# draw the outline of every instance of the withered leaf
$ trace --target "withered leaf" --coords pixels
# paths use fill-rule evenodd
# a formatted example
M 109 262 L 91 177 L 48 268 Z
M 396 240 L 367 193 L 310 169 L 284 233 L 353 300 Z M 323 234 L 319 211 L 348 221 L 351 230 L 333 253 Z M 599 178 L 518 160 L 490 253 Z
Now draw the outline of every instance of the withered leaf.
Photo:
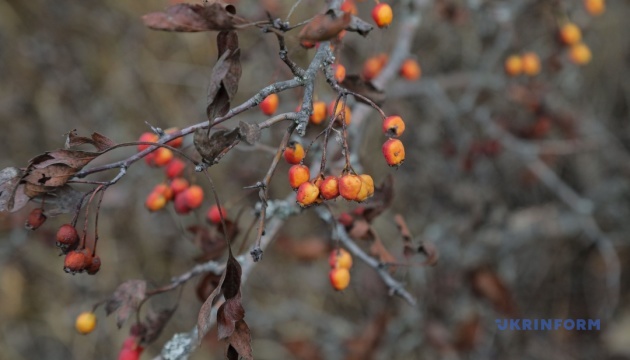
M 200 343 L 203 338 L 208 332 L 212 324 L 211 319 L 213 304 L 215 297 L 221 292 L 222 286 L 227 274 L 227 269 L 223 273 L 220 280 L 218 285 L 207 298 L 201 307 L 198 316 L 197 326 L 198 332 L 198 342 Z
M 46 152 L 30 160 L 23 180 L 29 183 L 36 185 L 50 187 L 58 187 L 63 185 L 87 164 L 99 155 L 98 153 L 66 149 L 58 149 L 52 151 Z
M 220 288 L 220 283 L 222 276 L 216 274 L 211 272 L 205 275 L 199 282 L 196 287 L 196 294 L 198 299 L 203 303 L 210 295 L 215 289 Z
M 117 311 L 117 326 L 120 328 L 123 324 L 138 308 L 138 307 L 146 295 L 146 282 L 143 280 L 129 280 L 118 286 L 118 287 L 110 298 L 106 301 L 105 306 L 106 314 L 109 315 L 115 311 Z
M 362 215 L 370 223 L 383 212 L 391 206 L 394 196 L 393 176 L 390 173 L 383 181 L 380 186 L 376 187 L 375 192 L 370 202 L 366 204 Z
M 240 52 L 237 33 L 234 31 L 221 31 L 217 36 L 217 44 L 219 57 L 213 69 L 208 90 L 208 103 L 206 111 L 208 119 L 212 122 L 216 117 L 225 115 L 228 111 L 230 107 L 230 103 L 237 91 L 240 78 L 242 73 L 242 69 L 240 61 Z
M 386 96 L 384 92 L 378 89 L 369 81 L 363 79 L 358 75 L 352 74 L 346 76 L 340 85 L 353 92 L 364 96 L 379 106 L 386 100 Z M 365 104 L 370 105 L 367 101 L 360 97 L 355 97 L 356 100 Z
M 234 349 L 241 357 L 247 360 L 253 359 L 252 349 L 251 344 L 251 334 L 250 330 L 248 326 L 244 320 L 240 320 L 235 324 L 235 328 L 232 334 L 229 339 L 230 347 Z
M 190 32 L 211 31 L 232 30 L 237 25 L 244 22 L 238 18 L 233 16 L 234 8 L 232 5 L 224 5 L 217 2 L 205 4 L 192 4 L 182 3 L 171 6 L 162 12 L 155 12 L 144 15 L 142 19 L 145 25 L 150 28 L 156 30 L 180 32 Z
M 301 41 L 305 41 L 316 42 L 329 40 L 335 37 L 351 23 L 351 14 L 344 12 L 342 16 L 337 16 L 335 12 L 330 10 L 325 13 L 316 15 L 307 25 L 303 27 L 298 36 Z
M 0 211 L 6 211 L 13 212 L 18 210 L 25 206 L 29 199 L 29 198 L 25 193 L 25 186 L 20 184 L 20 182 L 24 174 L 22 170 L 14 167 L 11 167 L 0 170 Z
M 353 32 L 356 32 L 365 37 L 368 35 L 371 30 L 373 30 L 373 26 L 365 21 L 356 16 L 352 15 L 350 23 L 346 26 L 345 30 Z M 343 17 L 345 13 L 341 10 L 334 10 L 335 15 L 338 17 Z
M 458 326 L 455 338 L 455 348 L 459 351 L 463 352 L 467 352 L 473 350 L 479 343 L 482 329 L 481 324 L 480 316 L 478 314 L 474 314 L 474 315 L 458 324 Z
M 241 121 L 239 124 L 239 132 L 240 138 L 250 145 L 253 145 L 260 140 L 261 134 L 261 130 L 258 124 L 251 124 Z
M 84 194 L 67 184 L 60 187 L 57 187 L 43 195 L 45 197 L 44 206 L 47 216 L 54 216 L 74 212 L 78 206 Z
M 216 232 L 212 232 L 206 227 L 196 225 L 192 225 L 186 229 L 194 235 L 194 243 L 202 250 L 202 255 L 195 260 L 206 262 L 204 261 L 214 260 L 222 256 L 227 248 L 227 244 L 222 234 Z
M 77 135 L 76 128 L 68 133 L 66 140 L 65 147 L 67 149 L 85 144 L 90 144 L 94 146 L 98 151 L 105 151 L 116 144 L 110 139 L 96 132 L 92 134 L 90 138 Z
M 437 264 L 439 257 L 439 251 L 433 243 L 429 241 L 423 241 L 418 248 L 418 251 L 425 254 L 428 259 L 423 263 L 424 265 L 433 266 Z
M 193 141 L 196 149 L 201 156 L 204 163 L 211 166 L 219 162 L 222 157 L 230 150 L 240 142 L 239 128 L 232 129 L 234 130 L 221 129 L 217 130 L 208 137 L 208 131 L 205 129 L 197 129 L 194 134 Z
M 236 323 L 244 319 L 245 313 L 243 306 L 242 308 L 240 292 L 235 296 L 230 298 L 226 298 L 226 301 L 218 308 L 217 315 L 218 335 L 219 341 L 230 337 L 235 330 Z
M 163 329 L 170 319 L 177 308 L 176 306 L 171 309 L 165 309 L 160 311 L 156 313 L 152 311 L 149 312 L 146 319 L 143 323 L 145 330 L 144 334 L 141 340 L 141 344 L 148 345 L 154 342 L 160 335 Z

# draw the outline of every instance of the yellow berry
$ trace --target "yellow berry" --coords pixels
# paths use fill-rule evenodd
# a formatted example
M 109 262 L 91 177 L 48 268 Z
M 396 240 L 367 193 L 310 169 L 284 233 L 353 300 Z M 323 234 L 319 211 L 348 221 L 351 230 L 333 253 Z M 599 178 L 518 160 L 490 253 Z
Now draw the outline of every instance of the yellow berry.
M 77 318 L 75 323 L 75 327 L 77 331 L 81 334 L 89 334 L 95 329 L 96 325 L 96 315 L 92 312 L 82 312 Z

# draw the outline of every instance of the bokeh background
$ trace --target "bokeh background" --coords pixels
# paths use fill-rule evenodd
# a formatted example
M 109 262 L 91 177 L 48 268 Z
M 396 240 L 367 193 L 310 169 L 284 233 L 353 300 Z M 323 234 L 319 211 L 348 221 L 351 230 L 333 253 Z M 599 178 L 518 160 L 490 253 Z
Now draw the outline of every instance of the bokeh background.
M 308 211 L 288 222 L 242 288 L 256 359 L 626 359 L 630 357 L 630 313 L 628 272 L 630 221 L 630 127 L 629 116 L 630 82 L 630 3 L 609 0 L 607 12 L 597 17 L 588 16 L 580 1 L 473 1 L 439 0 L 421 2 L 421 23 L 410 52 L 424 68 L 421 81 L 410 83 L 398 78 L 387 87 L 386 113 L 400 113 L 407 121 L 405 164 L 396 171 L 387 167 L 380 154 L 380 123 L 374 111 L 364 124 L 362 143 L 351 145 L 378 184 L 390 173 L 394 174 L 396 195 L 392 206 L 373 225 L 392 254 L 402 259 L 403 243 L 392 219 L 402 213 L 417 241 L 430 241 L 440 250 L 440 260 L 435 267 L 397 267 L 395 274 L 419 300 L 416 308 L 390 296 L 373 270 L 356 260 L 350 287 L 340 294 L 329 288 L 326 252 L 331 245 L 329 228 Z M 75 128 L 81 134 L 99 132 L 118 142 L 133 141 L 148 128 L 145 122 L 164 128 L 191 125 L 205 119 L 206 87 L 216 56 L 214 33 L 178 34 L 150 31 L 143 26 L 139 16 L 168 6 L 167 1 L 3 1 L 0 9 L 0 168 L 24 165 L 37 154 L 63 146 L 64 134 Z M 95 276 L 65 274 L 53 239 L 57 226 L 70 221 L 71 215 L 52 218 L 35 233 L 22 228 L 29 209 L 0 216 L 0 359 L 115 359 L 131 324 L 120 329 L 98 309 L 99 325 L 94 333 L 84 337 L 74 332 L 74 317 L 109 295 L 124 280 L 142 278 L 157 287 L 191 268 L 200 253 L 183 228 L 203 219 L 204 211 L 181 218 L 171 210 L 151 214 L 143 207 L 145 197 L 164 174 L 138 162 L 121 182 L 106 191 L 99 222 L 101 271 Z M 233 214 L 243 210 L 241 228 L 248 227 L 256 195 L 241 188 L 262 179 L 273 156 L 269 152 L 238 146 L 210 171 L 220 194 Z M 528 166 L 531 161 L 508 146 L 492 156 L 470 152 L 496 138 L 473 117 L 475 108 L 489 109 L 493 119 L 522 143 L 550 150 L 539 157 L 543 164 L 594 207 L 593 216 L 583 216 L 558 199 L 558 189 L 549 189 Z M 252 28 L 239 33 L 242 50 L 243 75 L 235 104 L 244 101 L 271 82 L 291 77 L 278 55 L 275 37 Z M 355 34 L 348 34 L 336 54 L 349 73 L 359 73 L 366 58 L 392 50 L 400 30 L 396 20 L 389 29 L 374 31 L 367 40 Z M 601 318 L 602 331 L 497 332 L 493 321 L 508 314 L 526 318 Z M 160 338 L 144 352 L 143 359 L 154 358 L 172 334 L 192 329 L 199 307 L 194 280 L 182 290 L 178 310 Z M 594 56 L 590 65 L 573 66 L 556 38 L 557 26 L 568 18 L 579 25 Z M 543 60 L 543 72 L 535 78 L 506 79 L 501 63 L 508 54 L 534 50 Z M 240 14 L 249 19 L 264 19 L 264 9 L 285 18 L 293 1 L 240 1 L 236 3 Z M 224 347 L 211 333 L 192 359 L 222 358 Z M 302 0 L 290 21 L 302 21 L 325 7 L 321 1 Z M 281 164 L 270 191 L 273 197 L 282 198 L 290 193 L 285 174 L 289 166 Z M 292 59 L 305 66 L 314 52 L 300 48 L 295 33 L 286 38 Z M 280 111 L 293 111 L 302 95 L 298 89 L 281 93 Z M 149 305 L 156 310 L 177 303 L 178 293 L 155 297 Z M 282 137 L 282 128 L 264 132 L 261 142 L 273 149 Z M 100 164 L 129 156 L 134 149 L 121 149 L 95 161 Z M 335 96 L 322 79 L 318 80 L 317 97 L 328 102 Z M 230 122 L 265 120 L 255 108 Z M 532 135 L 531 131 L 543 115 L 548 118 L 545 133 Z M 360 16 L 369 20 L 372 2 L 357 3 Z M 333 206 L 337 213 L 357 207 L 338 200 Z M 397 15 L 405 13 L 405 1 L 391 2 Z M 98 174 L 94 179 L 109 179 L 116 173 Z M 601 231 L 592 234 L 591 219 Z M 202 178 L 196 180 L 209 190 Z

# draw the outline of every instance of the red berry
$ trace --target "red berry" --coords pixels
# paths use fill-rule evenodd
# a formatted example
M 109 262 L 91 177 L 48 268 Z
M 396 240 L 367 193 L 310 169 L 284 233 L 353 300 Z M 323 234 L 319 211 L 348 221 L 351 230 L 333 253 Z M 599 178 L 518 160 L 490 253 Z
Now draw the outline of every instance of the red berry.
M 303 160 L 305 156 L 305 152 L 303 146 L 299 142 L 293 141 L 288 144 L 284 151 L 283 155 L 288 164 L 299 164 Z
M 92 259 L 91 263 L 90 264 L 86 269 L 88 274 L 90 275 L 94 275 L 95 274 L 100 270 L 101 262 L 100 257 L 97 255 L 95 255 Z
M 372 17 L 374 21 L 380 29 L 381 28 L 386 27 L 390 25 L 393 19 L 393 13 L 392 9 L 389 4 L 383 3 L 379 3 L 373 8 L 372 13 Z
M 184 171 L 186 166 L 185 162 L 178 158 L 173 158 L 168 164 L 165 169 L 166 176 L 170 179 L 173 179 L 179 177 L 183 174 Z
M 187 205 L 186 197 L 183 191 L 175 196 L 174 204 L 174 208 L 176 212 L 176 213 L 184 215 L 189 213 L 192 209 Z
M 159 140 L 159 136 L 157 134 L 150 132 L 144 132 L 140 137 L 138 141 L 141 142 L 156 142 Z M 139 152 L 144 150 L 151 146 L 152 145 L 146 145 L 142 144 L 144 145 L 138 145 L 137 148 Z
M 64 271 L 67 273 L 71 273 L 73 274 L 84 270 L 88 264 L 88 258 L 84 252 L 85 251 L 79 251 L 75 250 L 67 253 L 64 262 Z
M 224 219 L 227 218 L 227 213 L 224 207 L 219 207 L 219 206 L 215 204 L 209 210 L 207 214 L 207 218 L 211 223 L 216 224 L 220 224 L 221 222 L 221 218 L 220 214 L 222 214 Z
M 41 226 L 42 225 L 43 225 L 47 218 L 43 212 L 43 208 L 36 208 L 31 211 L 25 224 L 25 227 L 30 230 L 35 230 Z
M 56 234 L 56 246 L 58 247 L 65 253 L 70 250 L 76 249 L 78 245 L 79 241 L 79 236 L 76 230 L 72 225 L 68 224 L 63 224 L 59 229 Z
M 201 206 L 202 202 L 203 204 L 204 194 L 203 189 L 197 185 L 192 185 L 186 190 L 182 193 L 185 197 L 186 205 L 191 209 L 195 209 Z

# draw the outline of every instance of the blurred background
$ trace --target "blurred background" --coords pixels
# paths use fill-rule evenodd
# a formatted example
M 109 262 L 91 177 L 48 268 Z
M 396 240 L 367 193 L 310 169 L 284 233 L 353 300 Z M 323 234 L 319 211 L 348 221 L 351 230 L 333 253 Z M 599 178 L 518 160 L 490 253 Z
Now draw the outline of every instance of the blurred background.
M 393 273 L 419 301 L 415 308 L 389 294 L 374 270 L 355 259 L 350 287 L 337 293 L 329 285 L 327 255 L 332 245 L 329 228 L 308 210 L 288 222 L 242 286 L 243 300 L 256 359 L 630 359 L 630 298 L 628 275 L 630 216 L 630 75 L 630 3 L 610 0 L 603 15 L 589 16 L 581 1 L 421 0 L 421 22 L 411 46 L 411 55 L 422 65 L 422 78 L 414 83 L 397 78 L 388 85 L 384 112 L 400 114 L 406 121 L 406 162 L 396 171 L 386 166 L 379 151 L 383 141 L 378 114 L 372 111 L 361 127 L 363 142 L 350 145 L 377 184 L 393 173 L 395 201 L 373 224 L 389 252 L 402 261 L 403 242 L 393 220 L 396 213 L 405 217 L 415 242 L 430 241 L 441 254 L 435 267 L 397 267 Z M 24 167 L 33 156 L 63 146 L 65 133 L 73 129 L 86 136 L 96 131 L 118 142 L 134 141 L 151 126 L 181 127 L 204 121 L 208 78 L 216 57 L 215 33 L 177 34 L 147 30 L 139 19 L 143 14 L 162 9 L 175 1 L 28 1 L 0 0 L 0 167 Z M 51 218 L 35 233 L 23 229 L 24 220 L 35 203 L 16 213 L 0 213 L 0 359 L 115 359 L 132 321 L 121 329 L 99 309 L 97 330 L 86 337 L 74 331 L 75 316 L 110 295 L 125 279 L 144 279 L 154 288 L 191 269 L 200 253 L 185 227 L 204 222 L 205 210 L 214 202 L 209 196 L 201 211 L 180 217 L 171 210 L 149 214 L 143 201 L 154 186 L 164 180 L 163 172 L 139 162 L 105 196 L 99 218 L 99 253 L 103 264 L 97 276 L 65 274 L 53 240 L 57 227 L 71 220 L 72 214 Z M 242 212 L 239 228 L 246 232 L 257 196 L 241 188 L 263 179 L 284 129 L 265 131 L 261 140 L 272 152 L 239 146 L 209 171 L 231 214 Z M 239 32 L 243 73 L 235 105 L 241 103 L 270 83 L 292 77 L 278 57 L 275 37 L 254 28 Z M 394 49 L 407 1 L 392 1 L 396 20 L 388 29 L 372 31 L 368 39 L 349 33 L 335 52 L 348 73 L 360 73 L 365 59 Z M 601 318 L 601 331 L 497 332 L 494 318 Z M 193 328 L 201 302 L 196 296 L 196 278 L 184 287 L 177 311 L 158 340 L 145 351 L 142 359 L 153 359 L 172 335 Z M 574 66 L 557 38 L 558 27 L 569 19 L 579 26 L 594 58 L 587 66 Z M 502 62 L 508 55 L 536 51 L 543 64 L 539 76 L 506 78 Z M 287 0 L 241 1 L 235 2 L 239 14 L 248 19 L 265 19 L 264 9 L 284 19 L 295 2 Z M 222 358 L 225 347 L 212 331 L 192 359 Z M 286 177 L 288 165 L 281 163 L 269 191 L 273 198 L 284 198 L 291 192 Z M 295 24 L 326 8 L 322 1 L 303 0 L 290 19 Z M 315 51 L 299 48 L 296 32 L 286 38 L 292 59 L 305 67 Z M 280 93 L 280 112 L 293 111 L 302 97 L 299 89 Z M 173 306 L 179 300 L 176 292 L 154 297 L 147 306 L 157 310 Z M 90 165 L 107 163 L 132 155 L 134 148 L 110 152 Z M 266 117 L 256 108 L 225 124 L 263 121 Z M 336 97 L 321 77 L 316 85 L 316 96 L 327 103 Z M 369 21 L 373 2 L 357 2 L 359 16 Z M 358 207 L 339 200 L 332 204 L 335 214 Z M 92 180 L 109 180 L 116 172 L 97 174 Z M 312 139 L 320 130 L 312 129 L 307 136 Z M 210 193 L 207 181 L 196 180 Z

